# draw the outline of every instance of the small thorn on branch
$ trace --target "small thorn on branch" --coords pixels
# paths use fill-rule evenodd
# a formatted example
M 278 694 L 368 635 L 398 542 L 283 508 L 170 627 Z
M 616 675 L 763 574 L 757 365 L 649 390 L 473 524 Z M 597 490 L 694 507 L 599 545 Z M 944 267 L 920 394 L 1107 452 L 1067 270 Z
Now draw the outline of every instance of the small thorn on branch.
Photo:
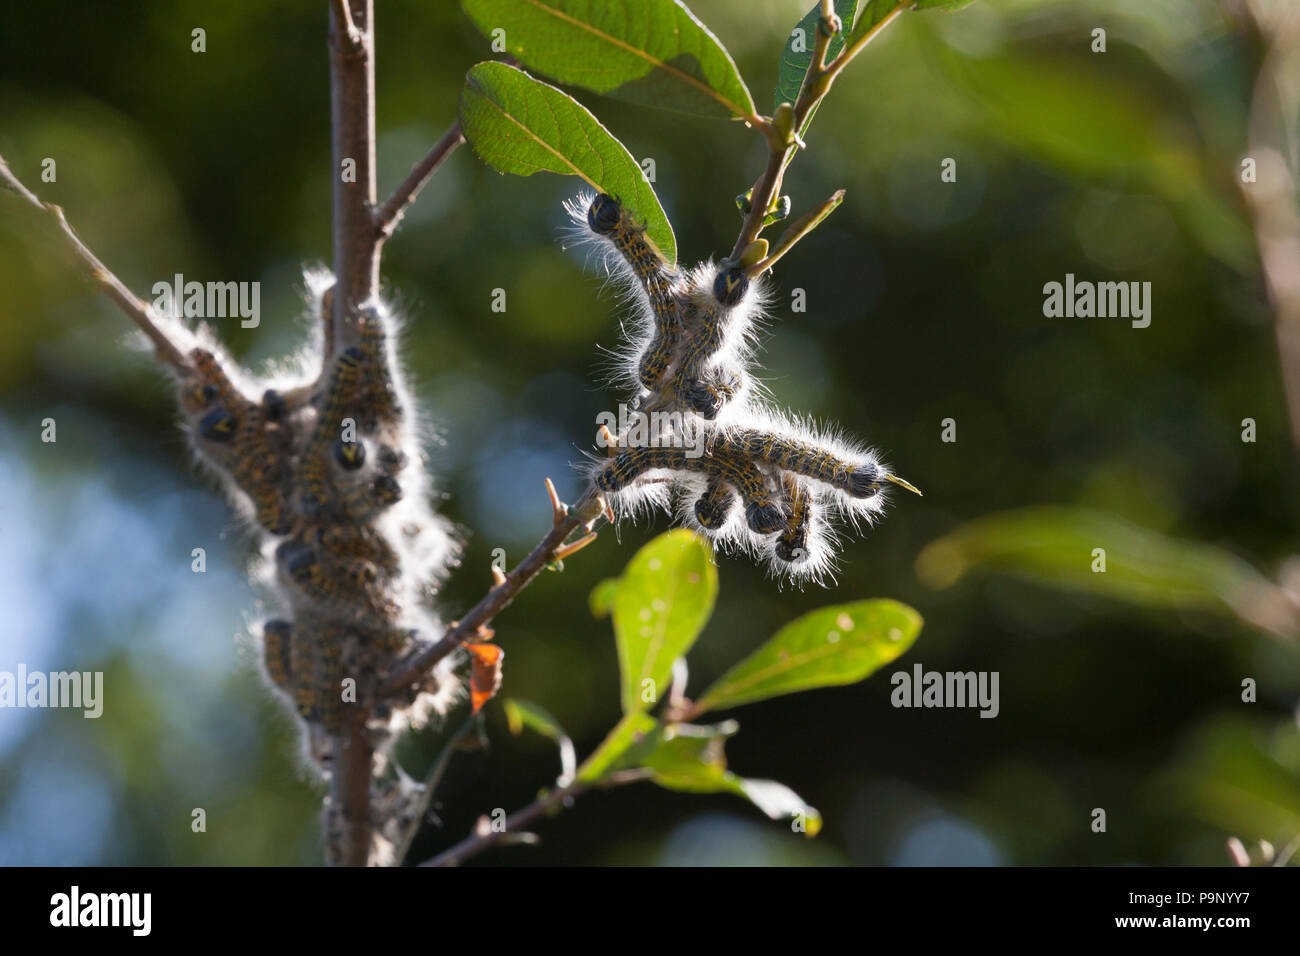
M 545 483 L 550 501 L 553 511 L 553 524 L 558 527 L 568 518 L 568 508 L 560 499 L 551 479 L 547 476 Z
M 596 532 L 592 531 L 575 541 L 557 548 L 554 554 L 553 561 L 561 561 L 584 548 L 593 542 L 598 536 Z
M 497 566 L 494 563 L 491 567 L 492 578 L 494 587 L 499 587 L 505 584 L 507 580 L 505 573 Z

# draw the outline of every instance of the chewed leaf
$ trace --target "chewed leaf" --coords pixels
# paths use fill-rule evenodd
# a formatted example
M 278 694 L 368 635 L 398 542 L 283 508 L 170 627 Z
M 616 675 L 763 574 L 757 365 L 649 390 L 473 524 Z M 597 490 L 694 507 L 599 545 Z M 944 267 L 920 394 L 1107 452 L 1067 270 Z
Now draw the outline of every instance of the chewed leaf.
M 780 629 L 768 642 L 717 680 L 696 702 L 697 712 L 733 706 L 808 689 L 858 682 L 902 654 L 913 644 L 922 626 L 921 616 L 909 606 L 887 599 L 875 599 L 813 610 Z
M 487 36 L 503 30 L 506 50 L 523 64 L 558 81 L 644 105 L 707 116 L 753 118 L 754 103 L 732 59 L 719 40 L 678 0 L 463 0 L 466 13 Z
M 500 172 L 523 176 L 544 172 L 578 176 L 594 189 L 617 197 L 646 228 L 646 236 L 670 264 L 676 260 L 676 246 L 672 228 L 643 170 L 625 147 L 581 105 L 565 93 L 501 62 L 480 63 L 470 70 L 460 97 L 459 116 L 464 134 L 480 158 Z

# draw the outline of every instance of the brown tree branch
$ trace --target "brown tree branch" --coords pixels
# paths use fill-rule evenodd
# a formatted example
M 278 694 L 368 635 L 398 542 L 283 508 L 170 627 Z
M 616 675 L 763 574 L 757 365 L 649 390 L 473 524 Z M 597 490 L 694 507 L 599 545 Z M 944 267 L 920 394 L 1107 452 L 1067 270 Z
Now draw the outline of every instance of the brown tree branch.
M 514 597 L 563 552 L 568 538 L 578 527 L 585 527 L 589 532 L 603 514 L 608 517 L 608 506 L 594 490 L 589 488 L 573 506 L 565 506 L 553 498 L 553 527 L 523 560 L 491 589 L 469 612 L 447 629 L 441 639 L 429 645 L 405 661 L 381 684 L 380 694 L 388 694 L 413 685 L 436 664 L 474 636 L 513 601 Z
M 54 217 L 62 234 L 74 252 L 83 270 L 122 310 L 154 344 L 156 357 L 184 377 L 192 374 L 193 369 L 185 352 L 162 328 L 149 304 L 136 296 L 98 259 L 76 234 L 59 206 L 43 202 L 17 178 L 4 159 L 0 156 L 0 181 L 31 205 Z
M 337 351 L 358 344 L 358 332 L 355 320 L 359 307 L 376 294 L 379 282 L 379 246 L 373 224 L 372 209 L 376 199 L 375 156 L 375 106 L 373 0 L 332 0 L 330 7 L 329 46 L 333 180 L 333 269 L 335 280 L 330 340 Z M 331 804 L 339 810 L 343 833 L 337 861 L 343 865 L 364 866 L 369 862 L 372 839 L 370 815 L 370 786 L 374 763 L 374 749 L 364 728 L 370 715 L 358 707 L 339 738 L 340 747 L 331 778 Z
M 373 0 L 334 0 L 331 5 L 329 44 L 330 51 L 333 202 L 333 268 L 336 284 L 334 288 L 333 343 L 340 350 L 357 344 L 358 335 L 355 320 L 358 307 L 374 296 L 379 286 L 379 249 L 372 211 L 376 202 L 375 127 L 376 123 L 373 12 Z

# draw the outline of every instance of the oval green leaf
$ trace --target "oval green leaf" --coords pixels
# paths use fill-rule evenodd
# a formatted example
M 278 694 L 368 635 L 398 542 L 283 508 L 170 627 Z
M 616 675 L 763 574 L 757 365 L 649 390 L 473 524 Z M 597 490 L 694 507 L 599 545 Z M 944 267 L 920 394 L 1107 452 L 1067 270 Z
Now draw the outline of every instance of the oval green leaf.
M 505 50 L 527 66 L 558 81 L 644 105 L 706 116 L 754 118 L 754 102 L 729 54 L 713 34 L 678 0 L 463 0 L 467 14 L 485 35 L 493 36 L 493 30 L 504 30 Z
M 645 711 L 668 690 L 674 660 L 685 655 L 711 616 L 717 592 L 717 574 L 707 544 L 692 532 L 679 529 L 658 536 L 641 549 L 627 565 L 614 597 L 612 612 L 622 678 L 622 705 L 625 713 Z
M 730 707 L 808 689 L 857 682 L 903 654 L 914 642 L 922 627 L 922 618 L 914 609 L 890 599 L 874 599 L 813 610 L 780 629 L 768 642 L 721 677 L 696 701 L 696 713 L 723 707 Z
M 643 170 L 624 146 L 582 106 L 565 93 L 503 63 L 480 63 L 470 70 L 460 97 L 459 118 L 465 136 L 481 159 L 500 172 L 523 176 L 546 172 L 577 176 L 595 189 L 617 197 L 646 227 L 646 236 L 670 264 L 676 260 L 676 245 L 672 228 Z

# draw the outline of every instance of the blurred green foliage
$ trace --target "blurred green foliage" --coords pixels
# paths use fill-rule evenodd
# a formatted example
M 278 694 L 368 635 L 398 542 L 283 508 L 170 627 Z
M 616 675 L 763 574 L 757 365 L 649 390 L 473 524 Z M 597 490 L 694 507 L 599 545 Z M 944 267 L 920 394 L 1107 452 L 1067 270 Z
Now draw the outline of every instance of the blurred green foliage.
M 724 794 L 686 797 L 643 785 L 596 793 L 546 825 L 541 847 L 494 850 L 485 863 L 1224 863 L 1227 834 L 1285 844 L 1300 828 L 1300 748 L 1293 714 L 1300 674 L 1297 650 L 1192 605 L 1154 611 L 1003 575 L 973 576 L 933 591 L 912 570 L 924 546 L 980 515 L 1037 504 L 1080 507 L 1234 555 L 1269 579 L 1296 548 L 1296 475 L 1261 282 L 1236 182 L 1256 53 L 1209 0 L 989 0 L 959 11 L 899 16 L 836 83 L 784 185 L 799 212 L 845 186 L 845 203 L 778 266 L 764 374 L 777 399 L 866 437 L 924 490 L 849 549 L 835 590 L 781 591 L 744 560 L 721 561 L 716 609 L 691 652 L 692 685 L 704 687 L 794 618 L 817 607 L 886 595 L 922 613 L 926 634 L 907 657 L 931 670 L 999 670 L 1003 700 L 996 721 L 958 710 L 893 710 L 885 679 L 764 701 L 727 745 L 729 763 L 788 785 L 819 808 L 825 825 L 816 842 L 783 831 Z M 258 600 L 243 574 L 248 546 L 214 492 L 193 474 L 165 384 L 146 355 L 128 347 L 127 321 L 74 274 L 55 239 L 11 198 L 0 196 L 0 524 L 1 668 L 105 670 L 105 716 L 92 722 L 66 711 L 0 711 L 0 861 L 43 863 L 318 863 L 318 788 L 301 768 L 291 724 L 259 685 L 247 634 Z M 304 337 L 301 265 L 329 259 L 329 162 L 325 3 L 238 4 L 51 1 L 10 11 L 0 32 L 0 153 L 137 292 L 172 277 L 262 282 L 262 326 L 217 328 L 236 355 L 257 368 L 294 350 Z M 549 527 L 545 475 L 572 501 L 597 412 L 610 406 L 601 357 L 617 340 L 617 305 L 559 240 L 573 179 L 501 177 L 461 149 L 435 177 L 386 251 L 385 282 L 407 317 L 404 356 L 430 420 L 428 449 L 450 515 L 466 529 L 466 560 L 439 600 L 451 618 L 482 595 L 494 548 L 516 561 Z M 586 601 L 661 526 L 609 533 L 535 584 L 496 623 L 507 656 L 504 694 L 542 704 L 585 755 L 619 719 L 617 650 Z M 727 252 L 739 223 L 733 199 L 761 170 L 761 143 L 743 126 L 577 94 L 638 159 L 654 158 L 657 190 L 686 262 Z M 465 72 L 491 52 L 457 5 L 384 0 L 377 15 L 380 194 L 396 185 L 455 115 Z M 556 776 L 555 744 L 535 734 L 513 737 L 493 704 L 481 749 L 456 754 L 415 858 L 461 837 L 486 808 L 522 806 Z M 807 0 L 699 0 L 690 6 L 726 46 L 752 91 L 775 88 L 779 53 Z M 1070 272 L 1097 281 L 1151 281 L 1153 325 L 1042 316 L 1042 286 Z M 405 742 L 398 758 L 421 774 L 441 748 L 433 731 Z M 208 573 L 190 572 L 191 548 L 207 548 Z M 1107 808 L 1108 833 L 1090 832 L 1091 808 Z M 58 443 L 39 441 L 43 418 L 58 420 Z M 1241 702 L 1243 678 L 1258 680 L 1258 703 Z M 190 831 L 192 808 L 207 809 L 207 833 Z M 57 159 L 57 182 L 40 182 L 42 158 Z M 207 53 L 190 52 L 193 28 L 207 29 Z M 1089 51 L 1096 26 L 1108 30 L 1107 53 Z M 939 181 L 943 158 L 957 159 L 957 182 Z M 507 312 L 490 311 L 495 288 L 509 291 Z M 1257 421 L 1257 443 L 1239 440 L 1245 417 Z

